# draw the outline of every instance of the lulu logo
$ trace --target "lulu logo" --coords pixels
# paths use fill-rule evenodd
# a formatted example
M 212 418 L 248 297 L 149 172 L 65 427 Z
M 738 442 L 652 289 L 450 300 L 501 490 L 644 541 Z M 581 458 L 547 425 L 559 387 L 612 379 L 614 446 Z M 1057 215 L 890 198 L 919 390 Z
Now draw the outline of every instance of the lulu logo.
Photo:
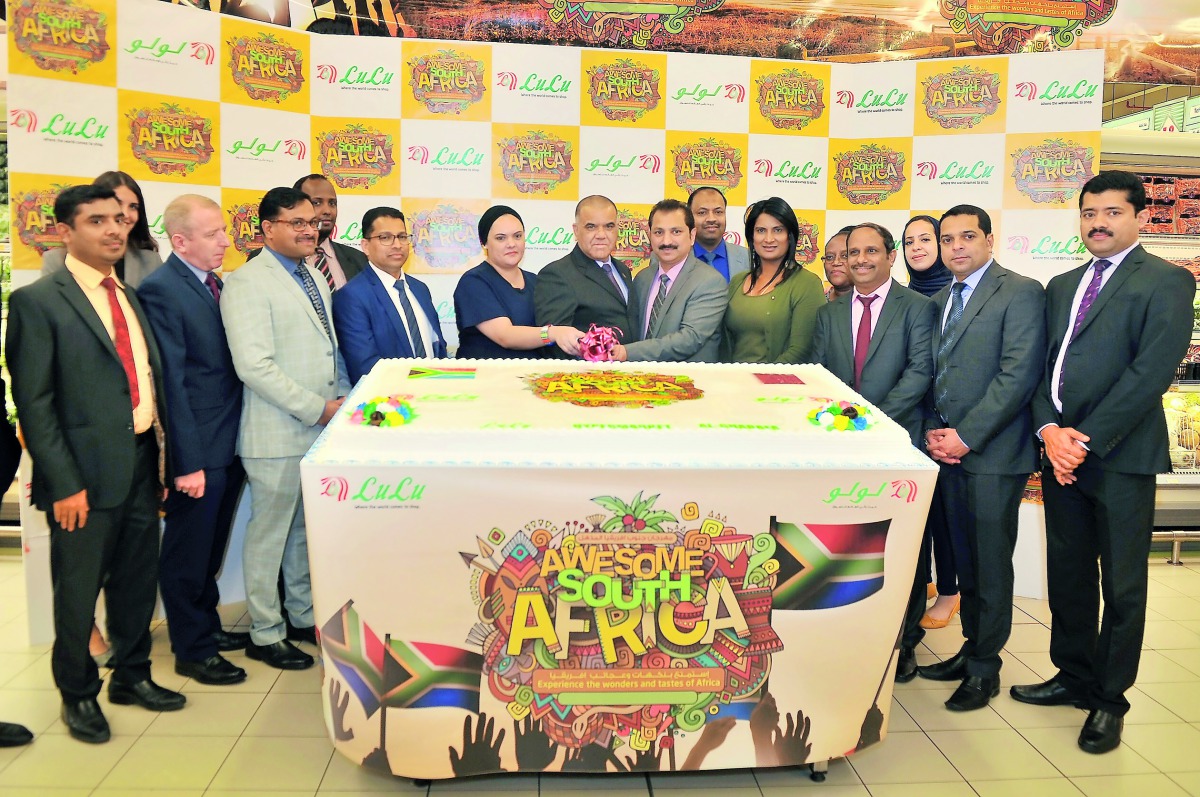
M 687 97 L 693 104 L 703 102 L 710 97 L 719 97 L 724 90 L 723 98 L 732 100 L 738 104 L 744 103 L 746 92 L 745 85 L 731 83 L 723 85 L 719 83 L 707 87 L 699 83 L 692 87 L 680 87 L 673 95 L 673 100 L 680 101 Z
M 983 182 L 991 179 L 995 170 L 995 166 L 979 159 L 973 163 L 962 164 L 955 160 L 951 160 L 944 169 L 940 170 L 936 162 L 921 162 L 916 165 L 915 176 L 926 178 L 931 181 L 956 182 Z
M 101 62 L 107 55 L 110 47 L 107 41 L 108 25 L 107 16 L 72 0 L 20 0 L 10 4 L 10 25 L 17 49 L 30 57 L 39 68 L 50 71 L 77 74 L 91 64 Z
M 735 231 L 726 231 L 723 236 L 725 241 L 738 245 L 742 245 L 742 235 Z
M 43 255 L 47 250 L 63 245 L 55 226 L 56 222 L 53 212 L 54 203 L 59 193 L 67 187 L 66 185 L 55 184 L 50 186 L 26 191 L 12 197 L 14 217 L 17 229 L 17 236 L 22 243 Z
M 448 202 L 438 204 L 434 209 L 421 211 L 412 218 L 411 236 L 413 249 L 431 268 L 440 269 L 456 267 L 479 253 L 477 228 L 479 216 L 467 209 Z
M 939 9 L 954 34 L 970 36 L 983 52 L 994 53 L 1040 52 L 1052 49 L 1071 47 L 1087 28 L 1107 22 L 1114 13 L 1118 0 L 994 0 L 940 0 Z
M 835 178 L 838 190 L 853 205 L 878 205 L 901 189 L 906 179 L 904 172 L 905 155 L 885 146 L 870 144 L 848 152 L 840 153 L 834 157 Z
M 757 78 L 758 90 L 757 100 L 760 113 L 778 129 L 800 130 L 821 116 L 825 110 L 824 92 L 825 88 L 824 81 L 807 72 L 795 69 L 787 69 L 778 73 L 768 74 Z
M 230 219 L 233 232 L 232 240 L 235 248 L 238 252 L 247 257 L 261 249 L 264 244 L 259 227 L 258 203 L 240 203 L 227 207 L 226 211 Z
M 878 109 L 899 109 L 904 107 L 908 100 L 908 94 L 897 89 L 893 88 L 885 93 L 867 89 L 856 103 L 856 96 L 852 90 L 839 90 L 836 95 L 835 103 L 849 109 L 857 108 L 865 110 Z
M 571 229 L 562 226 L 551 229 L 543 229 L 534 224 L 526 233 L 526 246 L 534 246 L 562 248 L 573 246 L 575 240 Z
M 525 135 L 503 139 L 498 142 L 501 171 L 505 180 L 522 193 L 533 194 L 547 194 L 569 179 L 574 169 L 572 162 L 572 145 L 556 136 L 536 131 Z
M 925 93 L 924 104 L 928 117 L 945 129 L 969 129 L 977 126 L 998 111 L 1000 103 L 1000 74 L 971 66 L 960 66 L 947 73 L 938 73 L 926 79 L 922 85 Z
M 337 66 L 330 64 L 318 64 L 315 68 L 316 78 L 332 85 L 342 85 L 361 88 L 377 87 L 381 88 L 391 86 L 396 73 L 387 70 L 383 67 L 363 67 L 355 65 L 351 65 L 345 69 L 340 78 Z
M 649 234 L 649 228 L 647 219 L 633 214 L 626 210 L 620 209 L 617 215 L 617 225 L 616 240 L 613 252 L 613 256 L 626 262 L 646 259 L 650 257 L 652 249 Z
M 782 180 L 813 182 L 819 179 L 823 168 L 812 161 L 807 161 L 803 163 L 786 160 L 776 168 L 773 161 L 766 159 L 755 159 L 753 173 Z
M 1080 237 L 1076 235 L 1066 240 L 1056 239 L 1047 235 L 1040 239 L 1037 244 L 1033 244 L 1030 238 L 1026 236 L 1008 236 L 1007 241 L 1007 250 L 1024 255 L 1063 255 L 1070 259 L 1074 259 L 1084 254 L 1086 250 L 1084 243 Z
M 408 62 L 411 72 L 410 85 L 415 99 L 423 104 L 432 113 L 458 115 L 482 98 L 486 89 L 484 74 L 485 66 L 483 62 L 452 49 L 443 49 L 433 55 L 416 57 Z
M 441 147 L 436 154 L 431 157 L 429 148 L 419 145 L 414 145 L 407 148 L 408 159 L 422 165 L 427 165 L 468 168 L 476 168 L 483 165 L 486 153 L 477 151 L 472 146 L 462 150 L 456 150 L 449 147 Z
M 192 50 L 190 56 L 192 59 L 203 61 L 206 66 L 210 66 L 214 64 L 216 55 L 216 50 L 214 46 L 205 42 L 192 42 L 191 45 Z
M 820 253 L 821 231 L 817 223 L 798 217 L 799 234 L 797 238 L 795 254 L 798 264 L 805 265 L 814 262 Z
M 542 76 L 534 72 L 527 74 L 523 79 L 519 79 L 516 73 L 509 71 L 502 71 L 497 74 L 497 87 L 506 89 L 511 92 L 516 91 L 537 95 L 561 95 L 569 92 L 572 84 L 571 80 L 560 74 L 556 74 L 549 76 Z
M 1093 176 L 1094 149 L 1065 139 L 1046 139 L 1040 144 L 1022 148 L 1011 154 L 1014 166 L 1010 176 L 1014 178 L 1017 190 L 1036 203 L 1064 203 L 1075 196 L 1084 183 Z
M 369 189 L 382 178 L 390 174 L 395 165 L 392 154 L 393 136 L 363 124 L 351 124 L 341 129 L 324 132 L 318 141 L 318 158 L 322 171 L 338 188 Z
M 635 122 L 647 113 L 657 107 L 661 100 L 659 87 L 660 72 L 632 59 L 625 58 L 591 67 L 588 71 L 588 92 L 593 106 L 611 121 Z
M 740 185 L 743 176 L 741 168 L 742 150 L 715 138 L 703 138 L 698 142 L 685 144 L 674 148 L 671 153 L 673 172 L 677 186 L 689 193 L 700 186 L 713 186 L 728 190 Z
M 868 499 L 881 497 L 885 495 L 906 503 L 914 503 L 920 490 L 918 486 L 913 480 L 894 480 L 890 482 L 880 482 L 878 486 L 856 482 L 850 487 L 835 487 L 830 490 L 827 498 L 821 501 L 826 504 L 846 504 L 860 505 Z
M 320 484 L 322 496 L 334 498 L 338 502 L 344 502 L 349 496 L 349 485 L 348 480 L 343 477 L 322 477 Z
M 212 139 L 213 121 L 179 104 L 164 103 L 159 107 L 134 108 L 125 115 L 129 122 L 129 133 L 127 137 L 135 157 L 146 165 L 154 174 L 184 176 L 191 174 L 197 167 L 209 163 L 214 153 Z
M 1037 82 L 1021 82 L 1016 84 L 1014 97 L 1032 102 L 1036 100 L 1041 100 L 1053 103 L 1094 99 L 1099 89 L 1099 84 L 1083 79 L 1073 83 L 1062 83 L 1056 80 L 1050 82 L 1043 91 L 1039 92 L 1039 88 Z
M 254 37 L 239 37 L 228 41 L 231 47 L 231 55 L 229 64 L 234 82 L 243 89 L 250 98 L 259 101 L 279 103 L 300 90 L 304 82 L 303 69 L 303 55 L 301 51 L 287 44 L 272 34 L 261 33 Z

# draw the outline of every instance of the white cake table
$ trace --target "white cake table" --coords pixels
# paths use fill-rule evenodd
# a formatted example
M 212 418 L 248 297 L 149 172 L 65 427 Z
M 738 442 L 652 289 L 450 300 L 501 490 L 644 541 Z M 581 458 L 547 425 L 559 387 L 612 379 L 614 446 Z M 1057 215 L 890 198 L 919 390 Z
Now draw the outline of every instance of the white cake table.
M 885 736 L 899 632 L 937 469 L 911 446 L 903 429 L 867 405 L 866 429 L 842 430 L 812 423 L 809 411 L 859 398 L 820 367 L 651 364 L 601 366 L 548 360 L 444 361 L 383 361 L 362 380 L 301 465 L 314 597 L 324 670 L 323 699 L 327 729 L 337 749 L 352 760 L 407 777 L 432 779 L 490 772 L 657 771 L 798 765 L 845 756 Z M 364 426 L 378 399 L 405 400 L 412 419 L 398 426 Z

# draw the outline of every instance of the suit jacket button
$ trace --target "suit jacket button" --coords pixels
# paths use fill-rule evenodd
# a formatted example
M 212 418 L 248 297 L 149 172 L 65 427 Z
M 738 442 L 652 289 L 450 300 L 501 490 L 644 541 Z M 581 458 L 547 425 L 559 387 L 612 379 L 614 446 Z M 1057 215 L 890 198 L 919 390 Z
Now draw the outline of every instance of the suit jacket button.
M 329 387 L 334 385 L 334 382 L 332 380 L 327 383 Z
M 333 356 L 333 352 L 334 351 L 331 350 L 327 351 L 327 356 Z

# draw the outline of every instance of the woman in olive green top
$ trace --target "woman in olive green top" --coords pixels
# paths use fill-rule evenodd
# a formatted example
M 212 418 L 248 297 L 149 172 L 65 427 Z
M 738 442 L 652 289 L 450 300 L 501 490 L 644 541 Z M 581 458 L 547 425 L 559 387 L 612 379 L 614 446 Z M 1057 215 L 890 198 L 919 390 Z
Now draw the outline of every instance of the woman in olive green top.
M 800 228 L 792 208 L 780 197 L 772 197 L 752 204 L 746 216 L 745 238 L 751 245 L 751 270 L 735 275 L 730 281 L 730 300 L 724 319 L 722 360 L 726 362 L 759 363 L 805 363 L 811 347 L 817 310 L 826 302 L 820 278 L 799 265 L 794 257 Z

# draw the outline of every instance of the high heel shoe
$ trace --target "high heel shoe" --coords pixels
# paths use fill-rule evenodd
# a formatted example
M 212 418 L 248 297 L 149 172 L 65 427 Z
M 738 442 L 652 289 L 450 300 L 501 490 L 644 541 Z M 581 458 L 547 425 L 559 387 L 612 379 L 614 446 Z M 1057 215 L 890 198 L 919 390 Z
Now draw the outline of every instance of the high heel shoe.
M 926 597 L 927 601 L 932 600 L 938 597 L 937 586 L 932 582 L 927 584 L 927 590 Z
M 933 617 L 928 611 L 923 617 L 920 622 L 921 627 L 927 629 L 938 629 L 946 627 L 958 612 L 960 608 L 961 599 L 959 595 L 955 595 L 953 604 L 949 612 L 944 619 Z M 937 606 L 936 602 L 932 608 L 936 610 Z

